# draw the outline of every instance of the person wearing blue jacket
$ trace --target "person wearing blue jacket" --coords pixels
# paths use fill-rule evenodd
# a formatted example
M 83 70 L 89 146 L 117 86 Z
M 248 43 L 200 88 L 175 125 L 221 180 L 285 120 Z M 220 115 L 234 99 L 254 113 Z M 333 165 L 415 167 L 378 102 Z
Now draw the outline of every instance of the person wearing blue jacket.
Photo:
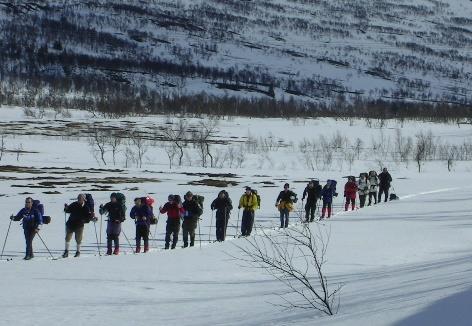
M 327 218 L 331 218 L 332 209 L 332 205 L 333 197 L 335 197 L 339 194 L 336 193 L 336 185 L 335 181 L 331 180 L 328 180 L 326 184 L 323 188 L 321 192 L 321 195 L 323 203 L 321 219 L 325 219 L 326 210 L 328 214 Z
M 11 220 L 18 221 L 22 220 L 23 227 L 26 245 L 25 255 L 24 260 L 31 260 L 34 256 L 32 243 L 35 236 L 39 231 L 42 224 L 42 217 L 41 213 L 37 208 L 33 207 L 33 200 L 30 196 L 25 199 L 25 207 L 20 210 L 16 216 L 11 216 Z
M 152 217 L 153 219 L 153 214 L 151 210 L 147 204 L 140 198 L 135 198 L 134 203 L 135 203 L 134 207 L 130 210 L 130 217 L 135 220 L 136 230 L 136 253 L 140 253 L 141 249 L 141 239 L 145 240 L 144 241 L 144 251 L 145 253 L 149 251 L 149 233 Z

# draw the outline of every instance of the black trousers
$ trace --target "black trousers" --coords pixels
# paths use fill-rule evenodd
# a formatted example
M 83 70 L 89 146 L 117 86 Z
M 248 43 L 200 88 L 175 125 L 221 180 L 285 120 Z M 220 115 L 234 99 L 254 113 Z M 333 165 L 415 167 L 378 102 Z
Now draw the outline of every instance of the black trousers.
M 139 248 L 141 247 L 141 239 L 143 239 L 145 248 L 148 248 L 149 244 L 149 227 L 148 229 L 147 225 L 136 225 L 136 247 Z
M 310 222 L 314 221 L 316 208 L 317 208 L 317 203 L 316 201 L 314 202 L 307 202 L 305 206 L 306 218 L 306 222 L 310 221 Z
M 359 195 L 360 205 L 361 208 L 365 206 L 366 199 L 366 195 Z
M 26 244 L 25 256 L 29 257 L 33 257 L 34 256 L 33 251 L 33 245 L 32 245 L 34 237 L 35 237 L 36 233 L 34 228 L 26 228 L 28 229 L 24 229 L 25 242 Z
M 382 202 L 381 201 L 382 194 L 385 194 L 385 198 L 384 201 L 387 202 L 389 193 L 389 187 L 379 187 L 378 200 L 378 202 Z
M 229 216 L 218 216 L 218 214 L 217 213 L 216 220 L 216 237 L 217 241 L 224 241 L 226 236 L 227 229 L 229 218 Z
M 241 226 L 241 235 L 244 236 L 248 236 L 251 234 L 254 222 L 254 215 L 255 217 L 254 211 L 248 210 L 243 210 Z
M 368 205 L 371 205 L 372 201 L 372 198 L 374 198 L 374 204 L 377 204 L 377 192 L 369 192 L 369 201 Z
M 197 227 L 198 219 L 194 217 L 195 218 L 190 218 L 184 219 L 183 223 L 182 224 L 183 238 L 184 246 L 187 247 L 188 245 L 188 239 L 190 235 L 190 246 L 194 246 L 195 238 L 195 231 Z
M 178 236 L 180 229 L 180 219 L 176 218 L 168 218 L 166 224 L 166 225 L 165 248 L 168 249 L 169 248 L 170 238 L 171 238 L 171 234 L 173 235 L 172 244 L 172 249 L 174 249 L 175 248 L 178 241 Z

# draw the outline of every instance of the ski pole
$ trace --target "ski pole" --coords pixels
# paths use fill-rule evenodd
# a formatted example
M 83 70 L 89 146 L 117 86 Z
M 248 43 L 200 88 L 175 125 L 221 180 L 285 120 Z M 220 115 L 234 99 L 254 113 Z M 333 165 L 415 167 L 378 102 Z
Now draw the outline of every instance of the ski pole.
M 209 237 L 208 242 L 211 242 L 211 234 L 212 224 L 214 212 L 212 209 L 212 211 L 210 225 L 209 233 Z
M 227 216 L 227 207 L 225 207 L 224 210 L 224 222 L 223 239 L 221 240 L 225 241 L 226 237 L 227 228 L 227 224 L 229 219 L 229 216 Z
M 129 239 L 123 229 L 122 227 L 121 232 L 122 232 L 130 247 L 133 251 L 134 254 L 136 254 L 135 250 L 132 249 L 133 247 L 130 242 Z
M 199 223 L 200 219 L 199 217 L 197 220 L 197 221 L 199 232 L 199 246 L 201 250 L 202 247 L 201 234 L 200 221 Z
M 96 225 L 96 223 L 94 220 L 94 228 L 96 237 L 97 245 L 98 253 L 101 258 L 101 253 L 100 244 L 98 240 L 99 240 L 98 237 Z
M 5 238 L 4 245 L 3 243 L 2 251 L 0 257 L 1 260 L 3 257 L 3 255 L 6 244 L 9 233 L 9 232 L 11 225 L 11 224 L 13 220 L 11 216 L 9 224 Z
M 157 231 L 157 227 L 159 219 L 161 213 L 159 211 L 157 218 L 156 224 L 155 227 L 154 234 L 153 238 L 155 242 L 156 241 Z
M 53 260 L 57 260 L 56 259 L 52 254 L 45 242 L 39 233 L 38 231 L 37 234 L 43 244 L 47 250 Z
M 238 234 L 239 227 L 240 211 L 240 207 L 238 210 L 238 215 L 236 227 L 236 230 L 234 238 L 236 238 Z
M 103 220 L 102 216 L 103 216 L 101 212 L 100 213 L 100 221 L 99 232 L 100 230 L 99 235 L 99 242 L 101 245 L 102 239 L 102 220 Z

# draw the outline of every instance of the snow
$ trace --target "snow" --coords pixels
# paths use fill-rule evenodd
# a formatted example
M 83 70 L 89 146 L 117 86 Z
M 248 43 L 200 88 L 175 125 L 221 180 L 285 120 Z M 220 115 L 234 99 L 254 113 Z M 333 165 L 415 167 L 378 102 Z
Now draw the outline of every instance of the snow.
M 90 182 L 59 186 L 54 189 L 16 188 L 11 185 L 37 184 L 33 177 L 58 177 L 64 180 L 77 180 L 81 177 L 101 179 L 111 176 L 130 177 L 135 176 L 155 178 L 161 182 L 112 184 L 112 189 L 121 190 L 137 186 L 139 191 L 125 190 L 129 208 L 133 197 L 151 192 L 160 206 L 169 193 L 183 194 L 188 190 L 206 196 L 201 224 L 202 242 L 201 250 L 198 234 L 196 247 L 169 251 L 162 250 L 166 219 L 161 215 L 151 253 L 134 255 L 122 236 L 122 255 L 113 257 L 97 256 L 94 226 L 89 223 L 85 229 L 82 257 L 52 261 L 38 237 L 34 241 L 36 256 L 32 261 L 22 261 L 24 245 L 20 224 L 13 222 L 4 255 L 14 260 L 0 262 L 2 298 L 0 305 L 2 314 L 1 325 L 54 325 L 58 324 L 79 325 L 139 325 L 153 323 L 171 325 L 408 325 L 467 325 L 471 317 L 468 306 L 470 299 L 472 228 L 470 213 L 472 209 L 472 176 L 469 162 L 458 162 L 452 172 L 448 172 L 442 162 L 428 162 L 420 175 L 412 162 L 408 167 L 386 161 L 394 179 L 395 190 L 401 199 L 346 213 L 341 210 L 342 195 L 335 200 L 335 216 L 330 220 L 312 224 L 331 233 L 325 272 L 331 285 L 342 284 L 340 312 L 333 317 L 320 316 L 317 312 L 282 309 L 280 295 L 288 295 L 286 288 L 261 270 L 251 268 L 233 258 L 243 255 L 237 246 L 245 246 L 245 239 L 234 238 L 238 214 L 233 210 L 228 230 L 228 242 L 209 243 L 208 238 L 214 239 L 215 222 L 208 207 L 220 189 L 206 186 L 190 186 L 187 182 L 206 178 L 188 173 L 234 173 L 239 186 L 229 187 L 228 191 L 235 205 L 246 184 L 256 187 L 262 196 L 262 209 L 256 213 L 257 228 L 268 228 L 278 225 L 277 213 L 274 209 L 275 198 L 286 180 L 300 197 L 306 180 L 314 175 L 322 180 L 333 178 L 338 180 L 338 192 L 342 193 L 344 175 L 377 168 L 377 163 L 366 158 L 355 163 L 352 172 L 334 163 L 330 170 L 313 172 L 304 168 L 297 149 L 285 148 L 267 154 L 276 164 L 260 164 L 260 155 L 249 155 L 242 168 L 212 169 L 190 166 L 168 170 L 165 154 L 153 147 L 142 169 L 117 166 L 100 166 L 92 157 L 85 138 L 68 139 L 49 136 L 24 136 L 25 129 L 7 135 L 7 149 L 22 143 L 25 150 L 34 150 L 40 153 L 22 155 L 18 163 L 13 153 L 6 153 L 0 164 L 55 168 L 38 174 L 1 172 L 0 209 L 4 214 L 0 221 L 0 240 L 2 244 L 9 222 L 8 216 L 22 208 L 25 190 L 43 201 L 54 222 L 42 228 L 41 235 L 55 256 L 62 254 L 64 243 L 63 204 L 72 201 L 78 193 L 91 188 Z M 328 119 L 297 121 L 235 118 L 220 121 L 218 138 L 241 142 L 248 134 L 264 137 L 271 134 L 287 143 L 337 132 L 361 137 L 367 141 L 379 135 L 379 129 L 367 128 L 362 121 L 336 121 Z M 471 136 L 471 127 L 406 121 L 401 130 L 405 136 L 413 136 L 420 130 L 431 130 L 438 140 L 459 143 Z M 71 111 L 73 117 L 63 120 L 90 123 L 96 120 L 115 126 L 123 126 L 127 120 L 144 127 L 149 123 L 159 127 L 166 117 L 140 117 L 117 120 L 93 119 L 83 112 Z M 41 120 L 25 119 L 21 109 L 1 107 L 0 126 L 26 120 L 33 128 L 39 121 L 51 126 L 62 124 L 49 117 Z M 107 201 L 110 191 L 92 192 L 97 205 Z M 124 232 L 133 242 L 134 226 L 129 217 L 124 224 Z M 382 132 L 392 136 L 400 126 L 391 120 Z M 264 187 L 259 182 L 273 180 L 276 187 Z M 103 168 L 100 173 L 90 175 L 89 168 Z M 297 227 L 297 219 L 292 212 L 291 227 Z M 58 190 L 58 194 L 43 194 L 49 190 Z M 102 233 L 102 253 L 106 236 Z M 118 174 L 112 168 L 123 169 Z M 64 170 L 80 168 L 85 171 Z M 76 249 L 72 240 L 71 251 Z

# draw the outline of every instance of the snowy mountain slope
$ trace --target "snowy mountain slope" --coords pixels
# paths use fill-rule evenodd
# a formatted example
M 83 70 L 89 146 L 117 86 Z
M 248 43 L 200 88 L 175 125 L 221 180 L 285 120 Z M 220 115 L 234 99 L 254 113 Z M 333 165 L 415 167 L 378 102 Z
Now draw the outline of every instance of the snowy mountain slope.
M 432 1 L 424 0 L 388 2 L 368 0 L 356 1 L 223 1 L 157 1 L 131 2 L 115 1 L 47 2 L 37 5 L 8 2 L 0 4 L 1 52 L 6 61 L 1 65 L 3 102 L 38 104 L 45 106 L 99 106 L 106 91 L 109 105 L 116 105 L 109 99 L 125 99 L 130 96 L 139 97 L 141 101 L 130 102 L 128 110 L 162 111 L 164 98 L 173 98 L 175 107 L 182 109 L 177 99 L 187 95 L 205 94 L 220 97 L 230 96 L 243 100 L 252 98 L 286 100 L 290 98 L 319 105 L 324 104 L 342 105 L 345 101 L 406 100 L 428 103 L 442 102 L 470 104 L 471 78 L 471 61 L 472 5 L 465 1 Z M 70 102 L 66 102 L 63 95 L 68 95 Z

